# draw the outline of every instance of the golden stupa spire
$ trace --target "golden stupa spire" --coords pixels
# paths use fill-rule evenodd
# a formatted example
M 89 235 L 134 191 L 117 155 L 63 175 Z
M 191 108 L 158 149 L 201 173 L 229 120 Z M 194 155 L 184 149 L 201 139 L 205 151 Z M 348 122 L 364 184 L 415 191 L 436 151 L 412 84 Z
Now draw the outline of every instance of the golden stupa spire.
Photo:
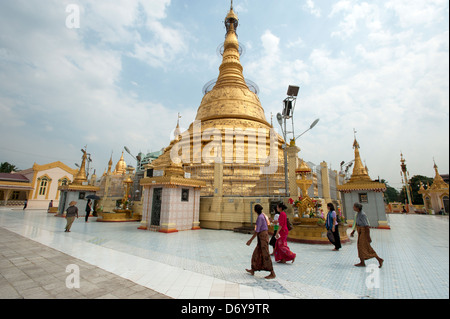
M 82 162 L 78 171 L 74 179 L 72 184 L 79 185 L 81 185 L 84 184 L 82 183 L 87 181 L 86 173 L 85 169 L 85 165 L 87 156 L 87 154 L 86 150 L 81 149 L 81 150 L 83 153 Z
M 180 128 L 179 121 L 181 117 L 180 113 L 178 113 L 177 121 L 177 125 L 174 132 L 174 138 L 175 140 L 178 139 L 181 134 L 181 130 Z
M 240 62 L 239 44 L 237 36 L 238 18 L 233 10 L 232 3 L 230 10 L 225 19 L 225 24 L 227 32 L 224 44 L 223 58 L 221 66 L 219 67 L 220 73 L 215 86 L 216 88 L 227 86 L 242 87 L 240 88 L 248 89 L 243 74 L 243 68 Z
M 109 175 L 111 173 L 111 169 L 113 164 L 112 157 L 113 152 L 111 152 L 111 156 L 109 161 L 108 163 L 108 167 L 107 174 Z
M 432 189 L 448 188 L 448 185 L 443 179 L 440 175 L 438 171 L 438 167 L 433 159 L 434 164 L 435 176 L 433 183 L 431 186 Z
M 366 168 L 363 164 L 360 156 L 359 149 L 360 148 L 359 144 L 356 139 L 356 133 L 355 136 L 353 146 L 355 155 L 353 172 L 349 182 L 360 181 L 371 181 L 371 180 L 367 172 Z

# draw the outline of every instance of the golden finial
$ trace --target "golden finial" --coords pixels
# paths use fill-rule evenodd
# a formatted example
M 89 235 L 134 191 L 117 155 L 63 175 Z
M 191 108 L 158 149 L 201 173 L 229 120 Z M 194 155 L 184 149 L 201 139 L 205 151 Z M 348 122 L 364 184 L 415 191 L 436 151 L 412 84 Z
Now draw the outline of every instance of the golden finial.
M 176 128 L 174 132 L 174 139 L 177 139 L 181 134 L 181 132 L 179 124 L 179 120 L 181 117 L 180 113 L 178 112 L 177 120 L 177 124 Z
M 353 148 L 360 148 L 360 147 L 356 139 L 356 135 L 357 131 L 354 129 L 353 128 L 354 134 L 354 139 Z

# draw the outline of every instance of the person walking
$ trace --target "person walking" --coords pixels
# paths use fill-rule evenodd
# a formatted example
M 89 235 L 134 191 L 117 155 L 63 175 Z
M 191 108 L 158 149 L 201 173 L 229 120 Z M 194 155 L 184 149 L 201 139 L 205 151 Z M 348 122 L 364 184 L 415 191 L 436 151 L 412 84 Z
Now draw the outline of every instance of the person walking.
M 275 213 L 274 217 L 272 221 L 274 231 L 269 243 L 269 245 L 273 247 L 273 251 L 274 251 L 276 242 L 276 235 L 278 231 L 279 227 L 278 222 L 279 217 L 279 213 L 277 209 L 275 209 Z M 270 254 L 273 255 L 274 255 L 274 253 Z
M 53 206 L 53 200 L 51 200 L 48 206 L 48 211 L 46 212 L 50 213 L 51 209 Z
M 253 276 L 255 271 L 261 271 L 263 270 L 268 271 L 271 273 L 264 278 L 268 279 L 272 279 L 276 277 L 273 269 L 273 265 L 270 257 L 268 244 L 269 240 L 268 229 L 268 224 L 265 215 L 262 213 L 263 207 L 257 203 L 254 208 L 255 211 L 258 215 L 256 222 L 256 228 L 254 233 L 250 240 L 246 243 L 249 247 L 256 236 L 257 238 L 257 245 L 254 250 L 252 255 L 251 262 L 251 269 L 245 269 Z
M 88 222 L 88 218 L 90 214 L 92 206 L 92 204 L 91 199 L 88 199 L 88 201 L 86 205 L 85 211 L 86 213 L 85 217 L 85 221 L 86 223 Z
M 339 225 L 337 219 L 337 214 L 335 210 L 334 206 L 332 203 L 328 203 L 327 206 L 328 212 L 326 220 L 326 228 L 327 230 L 331 230 L 332 233 L 334 238 L 334 242 L 333 243 L 330 239 L 330 242 L 336 246 L 333 250 L 334 251 L 340 251 L 338 250 L 342 247 L 341 245 L 339 231 Z
M 25 198 L 23 210 L 25 210 L 27 207 L 28 200 L 26 199 Z
M 357 247 L 358 251 L 358 256 L 360 260 L 360 263 L 354 265 L 360 267 L 365 267 L 365 261 L 372 258 L 376 258 L 379 263 L 379 268 L 381 268 L 383 264 L 384 260 L 378 256 L 374 249 L 371 247 L 370 228 L 368 219 L 366 214 L 362 210 L 363 206 L 359 203 L 354 203 L 353 210 L 357 213 L 354 222 L 353 229 L 350 235 L 353 238 L 355 231 L 355 226 L 358 233 Z
M 71 201 L 69 204 L 69 206 L 66 211 L 66 223 L 65 232 L 70 232 L 70 229 L 75 219 L 75 215 L 77 219 L 78 217 L 78 209 L 75 205 L 78 203 L 75 201 Z
M 276 236 L 276 241 L 275 245 L 274 252 L 275 261 L 281 263 L 285 263 L 289 261 L 295 262 L 296 254 L 292 252 L 287 245 L 287 239 L 289 231 L 287 225 L 287 216 L 284 210 L 287 208 L 281 201 L 277 206 L 277 210 L 279 213 L 278 223 L 279 227 L 278 232 Z

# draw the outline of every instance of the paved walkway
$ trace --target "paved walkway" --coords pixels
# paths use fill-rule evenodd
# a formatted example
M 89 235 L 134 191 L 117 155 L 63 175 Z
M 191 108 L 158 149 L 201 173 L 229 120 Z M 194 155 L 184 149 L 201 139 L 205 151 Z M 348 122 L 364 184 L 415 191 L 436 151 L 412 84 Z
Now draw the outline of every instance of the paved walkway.
M 294 264 L 275 264 L 276 280 L 264 280 L 265 272 L 258 273 L 253 277 L 245 272 L 245 268 L 249 268 L 251 256 L 255 243 L 250 248 L 244 244 L 251 236 L 228 231 L 200 230 L 167 234 L 138 230 L 138 223 L 97 223 L 93 217 L 87 224 L 82 217 L 76 220 L 70 233 L 64 233 L 65 219 L 56 217 L 43 211 L 25 211 L 0 208 L 0 288 L 0 298 L 68 298 L 72 295 L 81 298 L 161 298 L 166 296 L 181 299 L 204 298 L 255 298 L 259 299 L 308 298 L 443 298 L 449 299 L 449 233 L 448 216 L 401 215 L 389 215 L 391 230 L 371 230 L 373 248 L 385 261 L 382 269 L 378 269 L 376 260 L 369 260 L 365 269 L 352 266 L 357 262 L 356 237 L 338 252 L 331 251 L 332 245 L 314 245 L 289 243 L 291 250 L 298 254 Z M 66 280 L 70 273 L 66 272 L 67 265 L 77 265 L 80 270 L 80 288 L 70 289 L 66 287 Z
M 155 291 L 80 260 L 0 227 L 0 299 L 135 299 L 148 298 L 153 299 L 170 298 Z M 74 274 L 74 269 L 68 265 L 77 265 L 80 275 L 80 288 L 72 287 L 75 281 L 69 278 L 69 288 L 66 284 L 67 277 Z

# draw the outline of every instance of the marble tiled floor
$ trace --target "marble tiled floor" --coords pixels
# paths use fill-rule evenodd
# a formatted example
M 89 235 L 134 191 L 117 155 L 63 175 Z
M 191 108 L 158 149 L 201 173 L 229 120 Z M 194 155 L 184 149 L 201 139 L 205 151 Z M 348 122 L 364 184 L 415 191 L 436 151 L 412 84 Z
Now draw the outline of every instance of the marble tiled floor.
M 64 233 L 65 219 L 53 216 L 43 211 L 26 211 L 0 208 L 0 226 L 16 233 L 159 292 L 174 298 L 384 298 L 394 299 L 413 298 L 449 298 L 449 216 L 399 215 L 389 215 L 391 230 L 371 230 L 372 246 L 385 261 L 383 268 L 371 274 L 371 267 L 359 268 L 353 266 L 357 261 L 356 236 L 338 252 L 330 251 L 334 246 L 289 243 L 291 250 L 298 254 L 294 264 L 275 264 L 276 280 L 264 280 L 265 272 L 258 273 L 253 277 L 245 272 L 245 268 L 249 268 L 251 257 L 256 241 L 249 248 L 245 243 L 251 236 L 230 231 L 200 230 L 167 234 L 138 230 L 138 223 L 97 223 L 93 217 L 88 224 L 81 218 L 77 219 L 72 227 L 72 233 Z M 370 288 L 366 283 L 376 275 L 379 280 L 379 287 Z M 367 261 L 367 265 L 378 264 L 375 259 Z

